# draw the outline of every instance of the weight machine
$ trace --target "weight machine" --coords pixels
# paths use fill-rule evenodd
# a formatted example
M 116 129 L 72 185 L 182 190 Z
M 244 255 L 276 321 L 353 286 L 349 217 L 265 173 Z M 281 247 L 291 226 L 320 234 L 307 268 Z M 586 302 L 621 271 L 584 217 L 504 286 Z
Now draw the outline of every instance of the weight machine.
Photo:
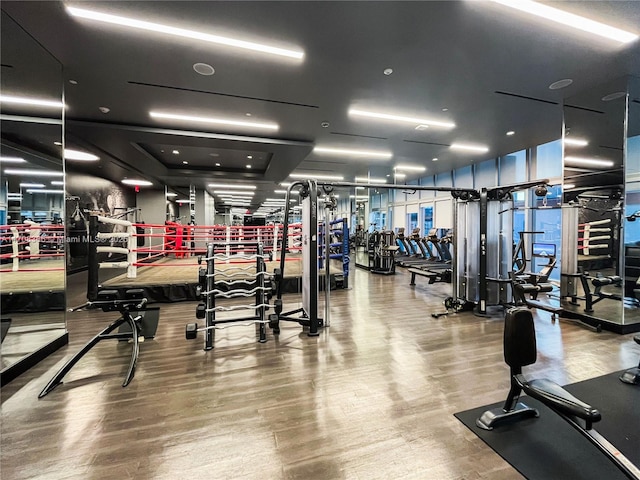
M 454 219 L 456 227 L 457 247 L 454 252 L 456 278 L 458 279 L 454 293 L 460 304 L 471 302 L 476 304 L 475 313 L 482 316 L 487 315 L 489 305 L 506 305 L 511 303 L 511 275 L 513 267 L 513 229 L 512 216 L 504 216 L 499 213 L 514 210 L 512 194 L 516 191 L 534 188 L 537 196 L 546 196 L 549 179 L 541 179 L 534 181 L 517 183 L 508 185 L 481 189 L 478 197 L 456 202 L 454 210 Z M 462 257 L 458 258 L 457 252 L 461 252 Z

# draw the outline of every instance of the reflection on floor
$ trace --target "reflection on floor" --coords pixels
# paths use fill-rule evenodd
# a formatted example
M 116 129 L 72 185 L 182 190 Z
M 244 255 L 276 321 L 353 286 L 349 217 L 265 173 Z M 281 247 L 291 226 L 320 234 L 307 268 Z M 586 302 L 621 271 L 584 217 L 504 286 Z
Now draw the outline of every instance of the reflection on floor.
M 297 324 L 285 323 L 277 339 L 269 331 L 267 344 L 257 343 L 254 326 L 239 326 L 216 332 L 216 349 L 204 353 L 202 341 L 187 341 L 184 337 L 184 323 L 195 321 L 195 302 L 163 304 L 156 338 L 142 343 L 136 377 L 126 389 L 121 384 L 132 347 L 124 342 L 101 342 L 70 372 L 64 383 L 40 401 L 36 396 L 65 361 L 114 317 L 114 313 L 86 312 L 69 315 L 70 343 L 3 388 L 1 416 L 2 432 L 0 455 L 3 478 L 128 479 L 336 479 L 518 479 L 519 474 L 452 416 L 455 412 L 503 400 L 510 385 L 502 354 L 503 317 L 479 318 L 468 312 L 433 319 L 430 314 L 443 310 L 442 301 L 452 292 L 449 284 L 409 286 L 409 275 L 401 271 L 394 276 L 379 276 L 354 268 L 350 289 L 331 291 L 331 326 L 321 330 L 319 337 L 308 337 Z M 564 385 L 637 365 L 640 349 L 629 337 L 606 332 L 598 334 L 565 322 L 551 322 L 548 313 L 535 311 L 539 361 L 526 372 L 533 377 L 544 376 Z M 300 295 L 286 294 L 285 310 L 299 305 Z
M 44 313 L 29 314 L 13 313 L 6 316 L 11 319 L 11 323 L 4 340 L 1 345 L 1 369 L 8 367 L 25 356 L 41 348 L 60 336 L 65 333 L 64 312 L 42 312 Z

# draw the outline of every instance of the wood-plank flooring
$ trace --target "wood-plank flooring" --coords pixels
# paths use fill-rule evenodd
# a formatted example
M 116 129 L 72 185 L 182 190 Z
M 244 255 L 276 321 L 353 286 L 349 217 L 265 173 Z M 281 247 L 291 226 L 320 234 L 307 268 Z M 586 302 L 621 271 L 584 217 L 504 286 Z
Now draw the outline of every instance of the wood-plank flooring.
M 409 275 L 379 276 L 354 268 L 349 290 L 331 291 L 331 326 L 321 331 L 320 337 L 309 338 L 297 324 L 284 323 L 278 339 L 269 332 L 267 344 L 256 343 L 255 328 L 239 326 L 216 332 L 216 349 L 204 353 L 201 340 L 185 341 L 184 324 L 195 321 L 195 303 L 162 304 L 157 338 L 142 343 L 136 379 L 126 388 L 121 387 L 131 347 L 125 343 L 102 342 L 73 369 L 66 382 L 43 399 L 36 399 L 41 389 L 67 358 L 114 317 L 110 314 L 90 312 L 67 314 L 71 343 L 2 389 L 1 475 L 3 479 L 308 479 L 520 479 L 519 474 L 454 418 L 452 413 L 503 400 L 508 388 L 508 370 L 502 358 L 502 318 L 480 318 L 467 313 L 433 319 L 430 313 L 442 310 L 441 300 L 449 294 L 450 284 L 409 286 Z M 638 362 L 640 351 L 630 338 L 607 332 L 598 334 L 568 323 L 552 323 L 545 312 L 536 318 L 539 362 L 527 371 L 566 384 L 633 366 Z M 286 295 L 285 310 L 297 307 L 299 296 Z

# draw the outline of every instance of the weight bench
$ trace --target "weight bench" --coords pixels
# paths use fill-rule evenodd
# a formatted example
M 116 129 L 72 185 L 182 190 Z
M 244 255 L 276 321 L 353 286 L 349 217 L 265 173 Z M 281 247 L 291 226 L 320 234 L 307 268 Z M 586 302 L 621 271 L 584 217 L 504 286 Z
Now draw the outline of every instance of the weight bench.
M 97 293 L 97 300 L 88 302 L 80 306 L 69 309 L 69 311 L 100 309 L 105 312 L 118 311 L 122 316 L 102 330 L 88 342 L 70 359 L 64 365 L 49 382 L 40 393 L 38 398 L 42 398 L 52 391 L 55 387 L 62 383 L 64 377 L 83 356 L 102 340 L 112 339 L 125 340 L 131 340 L 133 345 L 129 367 L 122 386 L 126 387 L 134 377 L 139 351 L 139 341 L 143 328 L 141 323 L 142 315 L 133 316 L 130 312 L 143 311 L 148 300 L 143 297 L 144 289 L 128 289 L 124 294 L 125 298 L 121 298 L 118 290 L 104 290 Z M 120 331 L 116 333 L 111 332 L 121 327 Z
M 416 276 L 421 276 L 429 278 L 429 284 L 432 284 L 436 282 L 439 275 L 435 273 L 423 270 L 412 268 L 407 269 L 411 274 L 411 278 L 410 285 L 415 287 L 416 283 L 415 282 Z
M 478 427 L 487 430 L 491 430 L 504 424 L 528 418 L 539 416 L 539 411 L 517 400 L 522 392 L 539 401 L 557 414 L 585 437 L 595 446 L 629 478 L 640 479 L 640 470 L 599 433 L 593 428 L 593 424 L 601 420 L 601 414 L 596 408 L 578 399 L 559 385 L 547 379 L 528 380 L 522 373 L 522 367 L 534 364 L 537 358 L 535 327 L 532 314 L 526 307 L 518 307 L 508 310 L 505 316 L 504 337 L 504 358 L 510 369 L 511 387 L 503 407 L 485 411 L 475 422 Z

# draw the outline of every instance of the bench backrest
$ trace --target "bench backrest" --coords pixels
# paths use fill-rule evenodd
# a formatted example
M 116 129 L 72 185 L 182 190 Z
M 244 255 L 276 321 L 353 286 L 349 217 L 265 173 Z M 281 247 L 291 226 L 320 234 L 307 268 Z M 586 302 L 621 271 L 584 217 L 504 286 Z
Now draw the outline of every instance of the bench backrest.
M 535 363 L 537 358 L 537 351 L 534 322 L 531 311 L 525 307 L 517 307 L 507 310 L 505 315 L 504 334 L 504 358 L 506 363 L 513 368 L 517 368 Z

